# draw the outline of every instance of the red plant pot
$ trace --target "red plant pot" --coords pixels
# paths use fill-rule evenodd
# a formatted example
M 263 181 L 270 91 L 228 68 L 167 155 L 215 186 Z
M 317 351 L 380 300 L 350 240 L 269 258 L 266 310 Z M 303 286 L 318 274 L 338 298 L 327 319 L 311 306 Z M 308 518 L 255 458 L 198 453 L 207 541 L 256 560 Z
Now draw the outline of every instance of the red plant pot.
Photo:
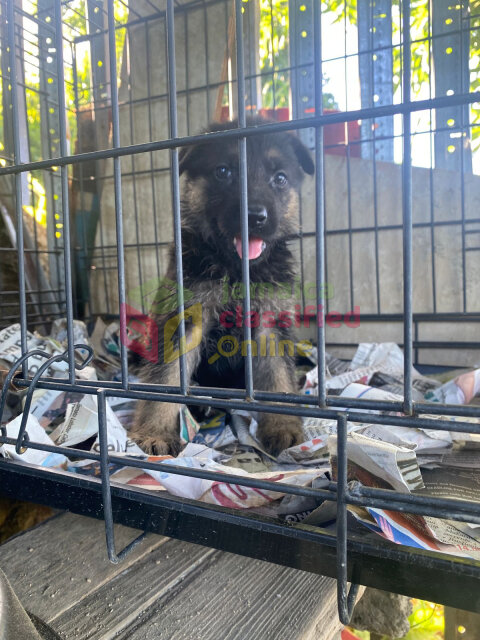
M 344 123 L 336 123 L 324 127 L 324 147 L 325 153 L 347 157 L 347 150 L 350 157 L 361 157 L 360 140 L 360 126 L 357 120 Z M 268 119 L 279 122 L 284 122 L 290 120 L 290 111 L 288 107 L 280 107 L 275 109 L 260 109 L 258 114 Z M 221 120 L 226 122 L 229 118 L 229 106 L 222 106 Z M 324 109 L 324 114 L 335 113 L 340 113 L 340 111 L 335 109 Z M 314 108 L 305 110 L 305 114 L 314 115 Z

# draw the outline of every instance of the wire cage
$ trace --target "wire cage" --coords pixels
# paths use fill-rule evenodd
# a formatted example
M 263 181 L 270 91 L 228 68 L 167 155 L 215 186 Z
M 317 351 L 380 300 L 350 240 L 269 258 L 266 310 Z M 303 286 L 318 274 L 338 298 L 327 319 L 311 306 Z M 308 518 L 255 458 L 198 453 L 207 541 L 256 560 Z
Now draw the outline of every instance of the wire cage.
M 1 492 L 105 519 L 108 553 L 113 563 L 121 560 L 137 541 L 119 553 L 115 548 L 112 523 L 116 522 L 338 578 L 339 616 L 348 622 L 359 583 L 465 608 L 479 608 L 480 565 L 477 561 L 371 541 L 347 532 L 347 505 L 375 506 L 397 511 L 480 524 L 478 504 L 467 500 L 434 498 L 365 487 L 347 488 L 347 422 L 384 423 L 381 411 L 397 412 L 387 419 L 391 425 L 480 434 L 480 407 L 431 404 L 414 400 L 411 365 L 430 367 L 472 366 L 479 362 L 480 277 L 480 158 L 479 55 L 480 3 L 475 2 L 377 0 L 360 3 L 305 0 L 139 0 L 1 0 L 0 232 L 2 236 L 0 282 L 1 327 L 19 321 L 22 356 L 5 376 L 0 409 L 15 374 L 15 386 L 27 388 L 24 421 L 15 441 L 2 429 L 0 442 L 100 462 L 101 478 L 80 477 L 0 458 Z M 301 310 L 313 301 L 315 322 L 301 328 L 318 346 L 318 395 L 277 394 L 253 389 L 251 355 L 248 351 L 244 390 L 187 387 L 183 352 L 179 359 L 181 385 L 174 387 L 131 382 L 126 341 L 120 341 L 120 378 L 94 382 L 78 377 L 74 319 L 119 318 L 121 336 L 125 336 L 133 319 L 148 315 L 149 289 L 165 275 L 170 245 L 175 242 L 180 316 L 184 317 L 182 269 L 179 150 L 201 141 L 238 140 L 241 190 L 246 193 L 248 137 L 287 130 L 296 131 L 315 158 L 315 176 L 304 183 L 298 217 L 299 231 L 290 241 L 297 260 Z M 284 485 L 285 493 L 337 501 L 337 533 L 299 524 L 280 523 L 266 517 L 117 485 L 109 480 L 109 464 L 160 470 L 161 463 L 121 459 L 108 450 L 106 412 L 110 397 L 326 418 L 338 421 L 337 477 L 325 490 Z M 326 346 L 341 358 L 351 357 L 355 345 L 366 340 L 398 342 L 404 349 L 403 402 L 333 398 L 326 393 Z M 100 452 L 88 452 L 29 441 L 25 427 L 33 390 L 40 388 L 96 395 L 98 403 Z M 66 379 L 46 377 L 51 358 L 28 377 L 28 329 L 46 334 L 53 320 L 67 317 Z M 276 483 L 224 475 L 224 481 L 272 491 Z M 215 473 L 169 465 L 169 473 L 216 480 Z M 209 122 L 237 118 L 238 127 L 204 134 Z M 243 257 L 244 311 L 250 310 L 248 258 Z M 359 324 L 317 322 L 331 314 L 342 317 L 355 313 Z M 249 126 L 246 117 L 255 112 L 270 118 L 267 124 Z M 240 212 L 244 237 L 248 230 L 248 202 L 243 198 Z M 324 282 L 333 288 L 330 297 L 323 294 Z

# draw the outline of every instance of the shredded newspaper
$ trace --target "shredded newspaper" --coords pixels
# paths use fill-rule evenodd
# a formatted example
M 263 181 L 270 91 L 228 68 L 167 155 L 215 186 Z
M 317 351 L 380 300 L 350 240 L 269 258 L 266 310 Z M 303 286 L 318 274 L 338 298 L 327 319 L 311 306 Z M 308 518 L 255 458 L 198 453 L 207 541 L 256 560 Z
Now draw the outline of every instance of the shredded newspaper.
M 210 408 L 201 415 L 193 414 L 186 405 L 179 410 L 179 435 L 184 447 L 178 457 L 147 455 L 129 436 L 135 402 L 118 397 L 107 397 L 107 420 L 108 448 L 118 459 L 110 465 L 111 481 L 128 487 L 168 492 L 173 495 L 237 509 L 247 509 L 287 521 L 322 526 L 335 520 L 335 502 L 285 494 L 281 484 L 316 487 L 326 486 L 336 475 L 337 422 L 333 419 L 307 418 L 303 420 L 304 442 L 283 451 L 275 458 L 265 451 L 257 437 L 258 415 L 245 411 L 222 411 Z M 347 422 L 347 448 L 349 481 L 367 486 L 391 489 L 405 493 L 455 498 L 480 502 L 480 435 L 452 431 L 395 426 L 389 423 L 389 416 L 401 415 L 398 411 L 384 412 L 362 409 L 362 414 L 384 414 L 382 424 Z M 403 351 L 394 343 L 361 343 L 350 363 L 326 354 L 326 388 L 332 396 L 394 402 L 397 409 L 403 400 Z M 34 442 L 99 453 L 97 400 L 95 394 L 35 389 L 27 422 L 28 438 Z M 349 511 L 357 523 L 393 542 L 480 559 L 480 526 L 379 509 L 350 506 Z M 107 326 L 99 319 L 90 337 L 84 324 L 75 321 L 75 341 L 88 344 L 95 350 L 92 364 L 77 373 L 85 380 L 119 380 L 119 327 L 115 322 Z M 443 384 L 412 369 L 414 399 L 424 402 L 461 405 L 470 403 L 480 392 L 480 369 L 464 372 Z M 90 459 L 30 449 L 17 453 L 13 445 L 0 445 L 0 455 L 30 464 L 98 477 L 100 473 L 99 463 Z M 28 348 L 41 350 L 49 356 L 62 353 L 66 345 L 65 320 L 55 322 L 50 336 L 27 333 Z M 0 370 L 3 376 L 21 354 L 20 329 L 18 323 L 0 331 Z M 2 419 L 8 437 L 16 439 L 20 428 L 25 391 L 12 386 Z M 276 491 L 253 489 L 221 480 L 223 474 L 273 481 L 279 486 Z M 303 375 L 303 393 L 310 396 L 318 391 L 318 370 L 314 348 L 308 357 L 316 365 Z M 171 464 L 191 469 L 201 469 L 218 473 L 218 480 L 207 480 L 170 473 L 168 468 Z M 133 468 L 117 462 L 128 457 L 162 464 L 162 470 Z M 56 362 L 47 373 L 52 378 L 66 378 L 66 362 Z M 28 372 L 31 377 L 46 360 L 41 356 L 32 356 L 28 362 Z M 432 414 L 427 418 L 478 423 L 478 419 Z

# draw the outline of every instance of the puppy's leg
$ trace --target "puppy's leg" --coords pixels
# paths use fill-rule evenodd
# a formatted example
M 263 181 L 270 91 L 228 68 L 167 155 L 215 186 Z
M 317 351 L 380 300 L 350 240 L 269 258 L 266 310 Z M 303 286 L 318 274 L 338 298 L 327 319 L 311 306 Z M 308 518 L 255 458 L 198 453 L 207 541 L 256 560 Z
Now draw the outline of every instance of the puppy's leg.
M 181 404 L 166 402 L 156 402 L 140 400 L 137 404 L 132 428 L 128 436 L 133 440 L 146 452 L 155 455 L 163 455 L 170 454 L 176 456 L 182 448 L 179 433 L 179 412 Z M 168 386 L 180 386 L 180 377 L 179 360 L 159 365 L 146 367 L 141 378 L 142 382 L 148 383 L 161 384 Z M 185 359 L 187 371 L 187 383 L 189 384 L 191 376 L 197 366 L 200 354 L 198 347 L 186 354 Z
M 285 449 L 303 442 L 302 421 L 300 417 L 282 414 L 276 414 L 262 413 L 259 418 L 258 437 L 267 451 L 275 456 Z M 255 389 L 276 392 L 295 393 L 297 389 L 293 364 L 286 358 L 264 355 L 260 355 L 253 359 L 253 380 Z
M 179 404 L 163 402 L 165 403 L 139 400 L 136 406 L 133 426 L 129 433 L 129 437 L 137 443 L 144 452 L 156 455 L 163 455 L 170 454 L 177 456 L 181 449 L 178 424 Z M 142 382 L 161 384 L 175 386 L 179 384 L 179 374 L 174 370 L 178 369 L 178 363 L 173 363 L 163 370 L 161 380 L 156 379 L 142 380 Z

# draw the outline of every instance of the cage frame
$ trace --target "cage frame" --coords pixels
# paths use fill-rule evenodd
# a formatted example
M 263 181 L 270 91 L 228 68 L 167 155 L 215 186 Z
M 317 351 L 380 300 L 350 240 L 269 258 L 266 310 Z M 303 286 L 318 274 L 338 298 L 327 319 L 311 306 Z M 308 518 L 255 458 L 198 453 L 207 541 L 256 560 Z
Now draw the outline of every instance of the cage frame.
M 15 176 L 22 357 L 12 366 L 3 386 L 0 404 L 1 413 L 11 380 L 21 367 L 21 375 L 14 384 L 27 389 L 30 396 L 36 388 L 72 391 L 97 395 L 99 414 L 100 454 L 30 442 L 26 431 L 27 411 L 17 439 L 8 438 L 3 426 L 0 430 L 0 443 L 15 444 L 18 454 L 25 448 L 62 453 L 100 462 L 101 479 L 80 477 L 65 471 L 49 470 L 0 458 L 0 484 L 2 493 L 105 519 L 107 551 L 111 562 L 122 561 L 144 534 L 120 551 L 115 548 L 113 522 L 337 578 L 339 618 L 345 624 L 349 622 L 359 583 L 472 610 L 480 610 L 480 561 L 392 545 L 380 539 L 375 546 L 347 533 L 347 505 L 368 505 L 480 524 L 478 505 L 462 500 L 407 495 L 388 490 L 363 487 L 352 490 L 347 487 L 347 421 L 383 423 L 384 416 L 366 413 L 370 409 L 402 412 L 401 416 L 388 416 L 389 424 L 480 434 L 480 424 L 421 418 L 421 413 L 480 418 L 480 407 L 437 405 L 415 402 L 412 397 L 412 368 L 415 349 L 426 344 L 414 339 L 415 316 L 412 309 L 412 201 L 411 114 L 416 111 L 466 105 L 480 100 L 480 91 L 413 101 L 410 95 L 410 2 L 403 2 L 403 76 L 404 98 L 401 104 L 384 105 L 335 114 L 323 114 L 322 95 L 321 14 L 319 2 L 314 2 L 315 84 L 315 116 L 253 127 L 246 124 L 245 79 L 241 0 L 235 0 L 238 129 L 183 137 L 178 136 L 174 17 L 176 9 L 174 0 L 166 0 L 170 137 L 121 147 L 115 47 L 114 1 L 107 0 L 107 31 L 110 66 L 113 140 L 112 148 L 77 154 L 67 154 L 61 0 L 54 0 L 57 55 L 58 97 L 60 108 L 60 156 L 35 162 L 21 162 L 17 94 L 13 90 L 14 163 L 0 169 L 0 175 Z M 322 322 L 317 331 L 319 380 L 318 397 L 255 391 L 253 386 L 250 326 L 244 327 L 248 347 L 244 391 L 188 386 L 184 353 L 179 354 L 180 384 L 174 387 L 129 382 L 126 340 L 120 342 L 121 381 L 82 381 L 75 376 L 76 349 L 88 347 L 73 343 L 72 249 L 68 210 L 68 166 L 95 160 L 113 158 L 118 275 L 120 334 L 126 336 L 125 292 L 121 157 L 158 150 L 169 150 L 171 159 L 175 248 L 180 321 L 180 339 L 185 338 L 179 169 L 178 156 L 180 147 L 226 139 L 239 141 L 243 259 L 244 311 L 250 312 L 248 249 L 247 142 L 248 137 L 287 130 L 315 129 L 316 239 L 317 306 L 321 298 L 320 286 L 325 280 L 324 142 L 322 129 L 330 124 L 401 114 L 403 121 L 403 314 L 396 316 L 404 326 L 404 401 L 397 402 L 327 397 L 325 370 L 325 330 Z M 273 413 L 336 419 L 338 444 L 338 479 L 325 489 L 301 488 L 283 484 L 282 491 L 336 501 L 337 505 L 337 536 L 303 524 L 279 524 L 264 517 L 168 496 L 156 496 L 139 489 L 127 489 L 109 480 L 108 465 L 120 460 L 107 451 L 106 401 L 109 396 Z M 68 363 L 68 379 L 60 381 L 42 375 L 54 359 L 48 357 L 34 379 L 28 377 L 27 314 L 22 208 L 22 174 L 28 171 L 60 167 L 64 212 L 64 262 L 68 348 L 58 359 Z M 16 88 L 15 0 L 6 0 L 12 86 Z M 221 475 L 233 484 L 275 490 L 275 483 Z M 215 480 L 214 473 L 168 465 L 169 473 Z M 121 459 L 122 465 L 160 470 L 163 464 Z M 459 318 L 480 320 L 480 314 L 462 313 Z M 80 365 L 87 365 L 91 354 Z

